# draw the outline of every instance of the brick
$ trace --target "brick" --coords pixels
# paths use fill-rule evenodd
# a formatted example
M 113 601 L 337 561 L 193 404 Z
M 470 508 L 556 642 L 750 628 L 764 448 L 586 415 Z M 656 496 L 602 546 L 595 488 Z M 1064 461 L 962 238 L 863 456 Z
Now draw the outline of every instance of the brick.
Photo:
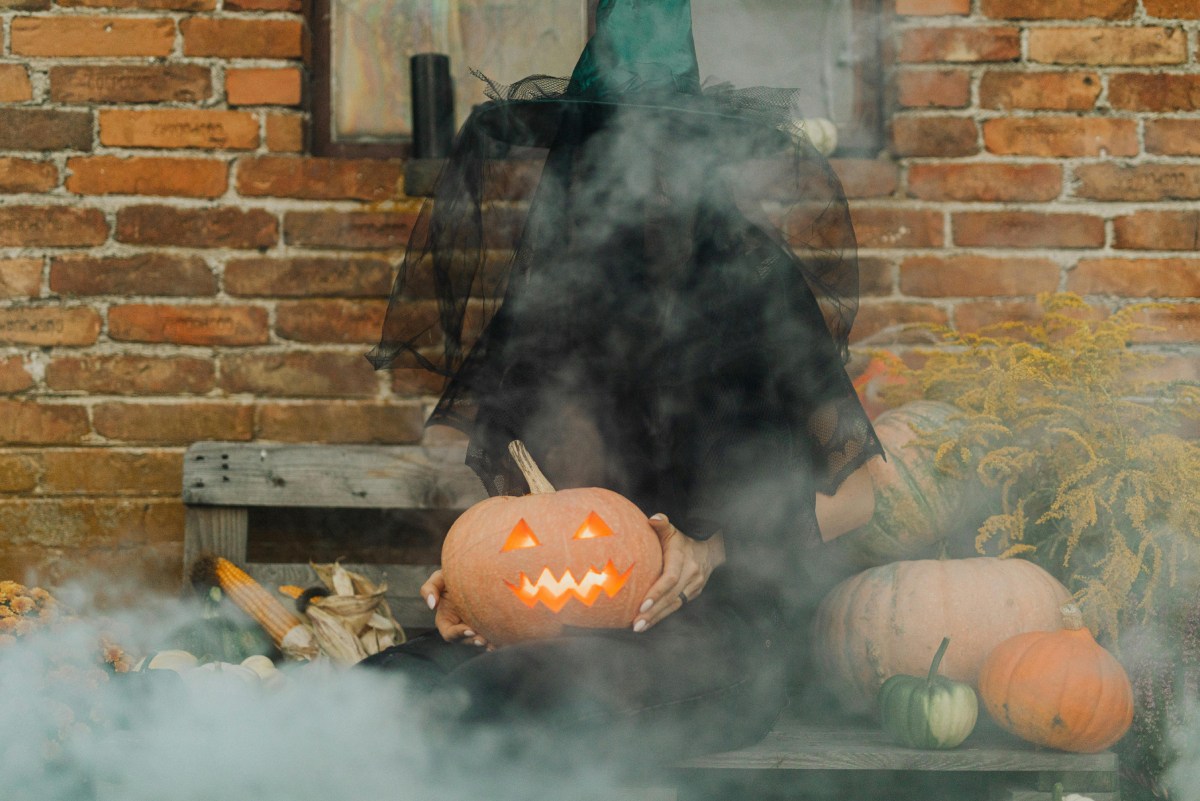
M 1148 153 L 1163 155 L 1172 155 L 1195 156 L 1200 155 L 1200 119 L 1146 119 L 1145 124 L 1145 146 Z
M 1078 197 L 1096 200 L 1119 201 L 1148 201 L 1187 200 L 1200 198 L 1200 166 L 1169 164 L 1143 164 L 1131 165 L 1106 162 L 1099 164 L 1080 165 L 1075 171 L 1077 185 L 1073 193 Z
M 1074 20 L 1090 18 L 1096 18 L 1114 20 L 1130 18 L 1136 9 L 1136 0 L 982 0 L 982 11 L 985 16 L 996 19 Z
M 898 167 L 893 161 L 880 159 L 832 159 L 831 165 L 841 182 L 843 190 L 848 198 L 860 198 L 883 197 L 893 195 L 898 187 Z
M 992 326 L 1013 322 L 1033 323 L 1041 318 L 1041 309 L 1036 301 L 990 301 L 983 301 L 959 303 L 955 307 L 955 327 L 964 332 L 977 332 Z
M 55 391 L 78 391 L 93 394 L 148 395 L 205 394 L 215 387 L 215 369 L 211 359 L 184 357 L 150 357 L 119 354 L 56 358 L 46 366 L 46 385 Z
M 970 102 L 970 75 L 966 71 L 958 70 L 917 71 L 909 70 L 898 73 L 896 77 L 896 96 L 899 106 L 912 108 L 927 107 L 958 108 L 966 107 Z
M 424 414 L 420 404 L 412 402 L 388 403 L 347 403 L 262 404 L 258 411 L 257 434 L 259 438 L 287 442 L 312 442 L 406 444 L 420 441 L 423 433 Z
M 176 34 L 174 21 L 168 18 L 141 18 L 118 16 L 64 16 L 51 17 L 16 17 L 11 24 L 11 53 L 21 55 L 52 57 L 112 57 L 133 56 L 164 57 L 170 55 L 173 49 Z
M 389 370 L 391 377 L 391 389 L 396 395 L 413 397 L 420 396 L 440 396 L 444 389 L 445 381 L 443 377 L 424 369 L 416 368 L 398 368 Z
M 299 158 L 266 156 L 240 159 L 237 166 L 237 190 L 241 196 L 266 196 L 329 200 L 340 199 L 382 201 L 402 196 L 403 167 L 399 161 L 353 159 Z
M 80 443 L 89 433 L 87 410 L 84 406 L 58 403 L 45 403 L 0 399 L 0 441 L 8 445 L 39 445 Z M 12 533 L 6 530 L 6 535 Z
M 1059 284 L 1059 266 L 1049 259 L 1011 257 L 997 258 L 973 254 L 917 256 L 907 258 L 900 264 L 900 291 L 906 295 L 922 297 L 943 297 L 1018 296 L 1055 291 Z
M 226 0 L 223 6 L 226 11 L 275 11 L 293 13 L 300 13 L 303 9 L 302 0 Z
M 1110 76 L 1109 87 L 1109 103 L 1113 108 L 1123 110 L 1167 112 L 1200 110 L 1200 74 L 1169 74 L 1123 73 Z
M 258 146 L 259 131 L 257 119 L 251 113 L 235 111 L 179 109 L 143 110 L 113 110 L 101 110 L 99 116 L 101 144 L 116 147 L 183 148 L 218 149 L 252 149 Z
M 897 116 L 892 119 L 892 147 L 895 154 L 901 156 L 934 156 L 951 157 L 975 155 L 979 152 L 978 131 L 974 119 L 959 117 L 919 117 Z
M 947 313 L 942 309 L 929 303 L 915 302 L 878 301 L 861 303 L 851 334 L 851 340 L 857 342 L 869 337 L 878 336 L 889 330 L 895 330 L 910 326 L 940 326 L 948 323 Z
M 49 71 L 51 100 L 64 103 L 152 103 L 163 102 L 196 103 L 206 100 L 212 96 L 211 70 L 207 66 L 178 64 L 102 66 L 52 66 Z
M 1133 342 L 1141 344 L 1194 344 L 1200 342 L 1200 304 L 1187 303 L 1183 304 L 1170 305 L 1165 308 L 1149 308 L 1135 315 L 1135 319 L 1150 327 L 1135 332 Z
M 0 206 L 0 247 L 67 247 L 100 245 L 108 239 L 108 224 L 101 210 L 72 206 Z
M 101 295 L 118 295 L 211 296 L 217 293 L 217 280 L 209 266 L 199 257 L 154 252 L 127 257 L 65 256 L 52 258 L 50 272 L 50 290 L 58 294 L 82 296 Z
M 895 265 L 892 260 L 880 257 L 860 256 L 859 261 L 859 292 L 861 296 L 888 296 L 894 294 L 894 284 Z
M 290 352 L 265 354 L 243 354 L 224 356 L 221 360 L 220 387 L 229 394 L 248 393 L 256 396 L 293 397 L 369 397 L 378 394 L 377 379 L 371 366 L 359 351 L 352 354 L 335 352 Z
M 46 193 L 58 184 L 58 170 L 54 162 L 8 157 L 0 157 L 0 192 L 13 194 L 26 193 Z
M 10 11 L 13 10 L 32 11 L 43 10 L 49 10 L 51 5 L 51 0 L 0 0 L 0 10 Z
M 9 534 L 5 541 L 19 547 L 32 545 L 72 549 L 71 560 L 80 559 L 83 548 L 105 544 L 109 547 L 131 549 L 133 545 L 166 537 L 179 537 L 182 530 L 183 508 L 179 500 L 151 499 L 54 498 L 50 499 L 6 499 L 0 503 L 0 528 Z M 93 570 L 74 577 L 87 583 L 96 581 L 97 575 Z M 62 583 L 39 573 L 39 581 L 50 587 Z M 136 572 L 123 575 L 113 574 L 112 579 L 128 581 Z
M 273 246 L 278 240 L 278 224 L 274 215 L 262 209 L 214 208 L 178 208 L 162 206 L 134 206 L 120 209 L 117 215 L 116 237 L 118 241 L 136 244 L 181 247 L 263 249 Z
M 24 65 L 16 64 L 0 64 L 0 102 L 7 103 L 18 103 L 32 100 L 32 86 L 27 69 Z
M 1058 72 L 1036 73 L 988 71 L 981 79 L 979 93 L 980 107 L 992 109 L 1030 109 L 1067 111 L 1093 109 L 1102 89 L 1099 73 L 1091 72 Z
M 55 306 L 51 307 L 0 308 L 0 345 L 69 346 L 91 345 L 97 341 L 101 326 L 101 316 L 92 308 Z
M 1068 274 L 1066 290 L 1084 295 L 1108 295 L 1137 298 L 1151 297 L 1162 298 L 1187 298 L 1200 297 L 1200 258 L 1134 259 L 1107 258 L 1082 259 Z
M 60 151 L 65 150 L 89 151 L 92 147 L 92 114 L 87 111 L 70 111 L 33 108 L 0 108 L 0 150 Z
M 22 357 L 6 357 L 0 359 L 0 392 L 10 394 L 24 391 L 34 387 L 34 381 L 25 364 Z M 3 465 L 0 463 L 0 485 L 3 485 Z
M 1020 57 L 1020 31 L 1014 27 L 946 27 L 913 29 L 900 32 L 899 62 L 938 62 L 971 63 L 1015 61 Z
M 178 496 L 182 482 L 183 454 L 178 452 L 164 451 L 132 451 L 104 449 L 59 449 L 43 451 L 39 456 L 43 471 L 41 482 L 43 492 L 47 494 Z
M 897 208 L 883 208 L 855 206 L 850 211 L 859 246 L 866 248 L 907 248 L 940 247 L 944 244 L 943 225 L 944 218 L 942 212 Z
M 326 210 L 306 212 L 287 212 L 284 221 L 284 240 L 288 245 L 355 250 L 373 250 L 404 249 L 417 216 L 415 210 L 399 210 L 392 212 L 346 212 Z
M 129 304 L 111 307 L 109 311 L 109 337 L 115 340 L 190 345 L 252 345 L 265 344 L 268 340 L 268 322 L 266 310 L 260 307 L 199 305 L 195 306 L 176 306 L 145 304 Z
M 909 195 L 926 200 L 1000 202 L 1044 202 L 1058 197 L 1062 191 L 1062 168 L 1052 164 L 1037 164 L 952 163 L 948 164 L 914 164 L 909 167 L 908 178 Z
M 0 299 L 32 298 L 40 296 L 43 266 L 41 258 L 14 258 L 12 259 L 0 259 Z
M 193 402 L 175 403 L 150 403 L 112 402 L 98 404 L 94 407 L 93 418 L 96 432 L 107 439 L 136 443 L 176 444 L 183 445 L 202 440 L 250 440 L 253 430 L 253 408 L 244 404 Z
M 1029 35 L 1029 59 L 1034 62 L 1109 66 L 1114 65 L 1156 65 L 1179 64 L 1187 61 L 1187 34 L 1180 28 L 1141 27 L 1135 28 L 1054 28 L 1032 29 Z
M 1169 19 L 1200 19 L 1200 6 L 1192 0 L 1142 0 L 1148 16 Z
M 227 166 L 225 162 L 212 159 L 186 158 L 126 158 L 110 156 L 68 158 L 67 167 L 70 174 L 65 184 L 67 191 L 84 195 L 124 194 L 213 198 L 225 193 L 227 186 Z
M 961 246 L 1023 248 L 1078 248 L 1101 247 L 1105 241 L 1105 226 L 1102 217 L 1084 214 L 997 211 L 993 212 L 967 212 L 955 213 L 951 216 L 954 244 Z
M 298 115 L 278 114 L 270 113 L 266 114 L 265 139 L 268 151 L 279 153 L 299 153 L 305 150 L 304 118 Z
M 185 56 L 207 56 L 223 58 L 260 58 L 290 59 L 303 57 L 302 34 L 302 22 L 295 20 L 189 17 L 179 24 L 184 39 L 183 48 Z
M 985 121 L 983 125 L 984 144 L 988 151 L 996 154 L 1053 157 L 1133 156 L 1139 152 L 1136 121 L 1128 119 L 1094 118 L 1070 117 L 1000 118 Z
M 372 343 L 378 340 L 388 302 L 384 300 L 314 300 L 307 301 L 279 303 L 276 312 L 276 334 L 285 339 L 304 342 L 353 344 Z
M 929 16 L 952 15 L 966 15 L 970 13 L 970 0 L 896 0 L 895 13 L 901 16 Z
M 225 265 L 224 276 L 225 291 L 231 295 L 253 297 L 387 297 L 393 284 L 394 270 L 389 262 L 381 259 L 315 258 L 270 259 L 233 259 Z
M 1200 212 L 1190 211 L 1140 211 L 1114 219 L 1115 247 L 1123 249 L 1152 250 L 1200 250 Z
M 210 11 L 216 9 L 216 0 L 55 0 L 60 7 L 116 8 L 123 9 L 159 10 L 172 11 Z
M 31 455 L 15 453 L 2 453 L 0 457 L 0 492 L 10 493 L 27 492 L 37 488 L 40 475 L 39 463 Z
M 300 104 L 302 97 L 302 76 L 300 70 L 295 68 L 277 69 L 253 68 L 227 69 L 226 74 L 226 97 L 229 105 L 271 105 L 292 106 Z

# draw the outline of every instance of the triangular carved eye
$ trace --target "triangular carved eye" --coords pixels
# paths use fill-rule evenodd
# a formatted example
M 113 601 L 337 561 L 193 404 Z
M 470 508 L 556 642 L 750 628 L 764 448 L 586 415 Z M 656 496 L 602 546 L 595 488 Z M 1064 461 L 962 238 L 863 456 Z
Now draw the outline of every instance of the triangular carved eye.
M 614 533 L 609 526 L 594 512 L 592 512 L 577 531 L 574 535 L 573 539 L 589 539 L 610 536 Z
M 502 552 L 539 546 L 540 543 L 529 526 L 524 519 L 521 519 L 511 532 L 502 548 Z

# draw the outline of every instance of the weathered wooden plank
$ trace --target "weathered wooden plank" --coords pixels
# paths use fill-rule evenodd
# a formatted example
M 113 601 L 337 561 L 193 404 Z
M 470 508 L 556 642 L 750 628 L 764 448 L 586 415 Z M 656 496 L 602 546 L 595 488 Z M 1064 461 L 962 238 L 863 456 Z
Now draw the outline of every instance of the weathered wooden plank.
M 882 730 L 874 727 L 799 720 L 785 715 L 760 743 L 738 751 L 704 756 L 681 763 L 681 767 L 692 769 L 775 769 L 957 771 L 993 772 L 1053 771 L 1110 772 L 1117 769 L 1117 756 L 1110 752 L 1095 754 L 1075 754 L 1036 748 L 997 731 L 979 730 L 957 749 L 935 751 L 905 748 L 893 744 Z
M 187 507 L 185 511 L 184 554 L 184 570 L 188 570 L 196 557 L 202 553 L 218 554 L 238 563 L 245 562 L 247 550 L 248 526 L 248 514 L 246 508 L 211 507 Z
M 433 624 L 433 614 L 419 595 L 418 590 L 421 585 L 437 567 L 429 565 L 395 564 L 356 564 L 342 563 L 346 569 L 359 573 L 376 583 L 387 583 L 386 598 L 394 616 L 403 628 L 431 628 Z M 303 587 L 320 585 L 315 573 L 307 563 L 260 563 L 252 562 L 244 565 L 248 573 L 257 581 L 273 590 L 282 585 L 288 584 Z
M 460 447 L 308 445 L 201 442 L 189 447 L 184 460 L 183 501 L 189 505 L 359 508 L 464 509 L 486 496 L 481 482 L 463 462 L 464 450 Z

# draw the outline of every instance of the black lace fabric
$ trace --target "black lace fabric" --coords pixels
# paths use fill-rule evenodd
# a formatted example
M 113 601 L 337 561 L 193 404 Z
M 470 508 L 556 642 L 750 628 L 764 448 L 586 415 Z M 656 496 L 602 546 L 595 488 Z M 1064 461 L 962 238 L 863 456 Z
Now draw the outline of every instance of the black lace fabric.
M 791 125 L 791 91 L 718 87 L 694 94 L 626 86 L 618 103 L 570 97 L 567 80 L 538 76 L 508 87 L 492 85 L 493 101 L 477 108 L 458 135 L 448 164 L 420 217 L 392 295 L 381 342 L 368 356 L 377 367 L 418 366 L 443 374 L 448 384 L 429 422 L 455 426 L 470 435 L 468 460 L 493 495 L 525 493 L 526 485 L 506 452 L 510 439 L 522 438 L 555 486 L 600 485 L 622 492 L 649 513 L 666 512 L 692 537 L 749 528 L 773 532 L 762 541 L 776 547 L 784 537 L 814 538 L 813 493 L 832 493 L 847 475 L 881 450 L 844 370 L 850 328 L 857 308 L 856 244 L 845 198 L 829 165 Z

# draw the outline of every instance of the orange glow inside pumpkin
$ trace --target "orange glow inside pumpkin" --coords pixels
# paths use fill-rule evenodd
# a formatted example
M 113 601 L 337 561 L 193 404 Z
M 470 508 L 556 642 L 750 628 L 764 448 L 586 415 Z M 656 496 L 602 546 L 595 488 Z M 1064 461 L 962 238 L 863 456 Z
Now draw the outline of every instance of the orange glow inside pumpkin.
M 519 583 L 505 582 L 518 598 L 530 609 L 540 602 L 557 614 L 572 597 L 587 606 L 592 606 L 602 593 L 611 598 L 623 587 L 633 570 L 632 566 L 622 574 L 610 559 L 601 571 L 590 569 L 578 581 L 569 569 L 564 572 L 561 578 L 554 577 L 549 568 L 544 568 L 535 584 L 523 571 L 519 577 Z
M 587 606 L 592 606 L 602 593 L 611 598 L 623 587 L 634 569 L 632 565 L 622 574 L 610 559 L 602 569 L 591 568 L 578 580 L 568 568 L 560 577 L 555 577 L 548 567 L 543 569 L 536 582 L 522 571 L 517 583 L 504 582 L 523 603 L 532 609 L 539 601 L 556 614 L 573 598 Z M 521 518 L 509 534 L 500 552 L 540 546 L 540 542 L 526 521 Z M 575 540 L 594 539 L 613 535 L 613 531 L 595 512 L 591 512 L 571 538 Z

